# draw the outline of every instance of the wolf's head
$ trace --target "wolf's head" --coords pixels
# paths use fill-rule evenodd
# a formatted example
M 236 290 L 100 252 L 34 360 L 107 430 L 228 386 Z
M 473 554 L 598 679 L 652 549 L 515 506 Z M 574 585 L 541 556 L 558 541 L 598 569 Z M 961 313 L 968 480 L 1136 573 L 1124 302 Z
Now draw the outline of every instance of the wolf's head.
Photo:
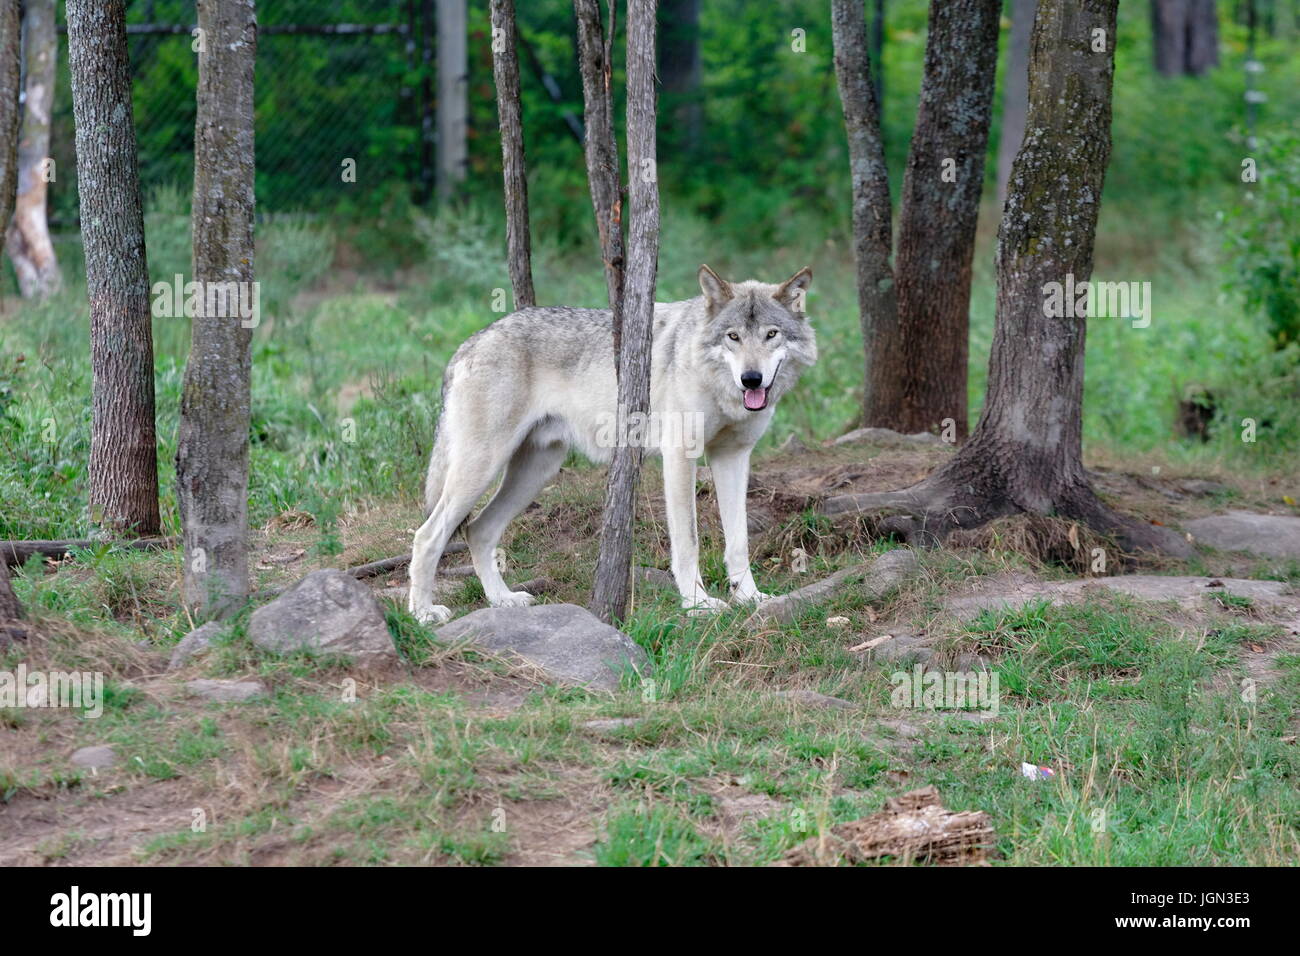
M 816 337 L 805 315 L 805 296 L 813 275 L 807 266 L 779 286 L 753 281 L 727 283 L 705 264 L 698 271 L 706 308 L 705 348 L 709 359 L 728 370 L 735 389 L 728 394 L 738 407 L 753 413 L 767 408 L 794 384 L 800 372 L 817 360 Z

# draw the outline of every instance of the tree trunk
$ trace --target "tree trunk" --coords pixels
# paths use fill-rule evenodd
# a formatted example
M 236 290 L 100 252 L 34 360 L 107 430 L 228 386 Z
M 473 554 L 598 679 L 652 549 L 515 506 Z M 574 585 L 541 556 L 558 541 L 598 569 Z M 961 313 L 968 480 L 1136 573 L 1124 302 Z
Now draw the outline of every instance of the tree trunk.
M 194 316 L 182 397 L 176 461 L 177 499 L 184 541 L 184 602 L 192 612 L 220 618 L 240 609 L 248 597 L 247 532 L 250 408 L 251 338 L 258 316 L 244 317 L 238 309 L 228 308 L 221 314 Z M 205 290 L 213 284 L 238 283 L 251 297 L 254 279 L 254 187 L 255 153 L 253 98 L 257 33 L 254 0 L 198 0 L 197 13 L 204 48 L 199 52 L 192 217 L 193 278 Z
M 901 350 L 890 355 L 890 379 L 879 388 L 897 394 L 890 427 L 907 434 L 940 429 L 951 418 L 958 441 L 967 436 L 967 379 L 971 270 L 995 80 L 1001 0 L 945 0 L 931 4 L 921 97 L 902 193 L 896 274 Z
M 870 40 L 870 53 L 873 70 L 873 86 L 883 128 L 883 111 L 885 107 L 884 69 L 883 58 L 885 39 L 885 0 L 874 0 Z
M 584 103 L 584 144 L 589 184 L 607 283 L 607 292 L 616 331 L 621 328 L 624 255 L 622 234 L 619 159 L 613 123 L 611 51 L 615 28 L 615 5 L 611 2 L 609 31 L 607 37 L 602 31 L 599 0 L 575 0 L 580 71 L 582 76 Z M 615 346 L 616 352 L 620 343 L 616 336 Z
M 467 37 L 467 0 L 437 0 L 436 23 L 437 45 L 437 185 L 439 197 L 445 201 L 452 198 L 465 178 L 467 165 L 468 94 Z
M 0 651 L 15 640 L 24 639 L 27 635 L 25 626 L 20 623 L 23 616 L 21 607 L 12 589 L 7 566 L 0 560 Z M 4 14 L 0 12 L 0 28 L 7 28 L 3 21 Z
M 1039 0 L 1031 50 L 1027 131 L 1015 161 L 999 236 L 997 314 L 985 407 L 974 434 L 947 465 L 916 486 L 900 492 L 844 496 L 845 503 L 858 510 L 898 507 L 919 519 L 910 524 L 915 537 L 941 537 L 955 527 L 969 527 L 1017 511 L 1072 517 L 1116 538 L 1128 550 L 1163 550 L 1186 557 L 1191 549 L 1181 535 L 1119 516 L 1097 499 L 1088 482 L 1082 461 L 1081 434 L 1086 316 L 1047 317 L 1045 303 L 1049 283 L 1085 282 L 1091 274 L 1096 223 L 1109 151 L 1117 0 Z M 1096 29 L 1104 30 L 1105 52 L 1092 50 Z
M 619 407 L 629 416 L 649 412 L 651 341 L 658 254 L 659 212 L 656 165 L 655 45 L 656 0 L 629 0 L 627 35 L 627 151 L 630 209 L 625 304 L 621 342 L 617 354 Z M 608 478 L 592 608 L 606 623 L 621 620 L 626 612 L 629 594 L 634 508 L 643 452 L 637 443 L 627 442 L 615 448 Z
M 1185 75 L 1200 75 L 1218 63 L 1218 24 L 1215 0 L 1152 0 L 1151 8 L 1154 58 L 1157 71 L 1165 76 Z
M 866 362 L 862 424 L 911 432 L 929 430 L 952 417 L 959 437 L 966 434 L 966 366 L 970 274 L 996 63 L 999 4 L 996 0 L 948 0 L 932 3 L 921 98 L 904 187 L 898 261 L 891 267 L 892 237 L 889 186 L 880 131 L 879 111 L 870 82 L 865 21 L 860 2 L 832 0 L 832 29 L 837 77 L 848 139 L 853 191 L 853 224 L 859 305 Z
M 25 99 L 18 150 L 19 185 L 13 221 L 8 228 L 6 244 L 23 297 L 44 297 L 57 289 L 61 283 L 59 267 L 48 229 L 46 209 L 48 184 L 51 168 L 47 166 L 58 49 L 54 0 L 27 0 L 23 21 L 25 78 Z
M 89 303 L 92 370 L 92 428 L 89 473 L 89 502 L 93 520 L 115 531 L 151 536 L 160 530 L 154 411 L 154 371 L 148 277 L 125 24 L 125 0 L 67 0 L 68 39 L 83 246 Z
M 1191 9 L 1188 14 L 1188 34 L 1187 38 L 1185 72 L 1189 75 L 1199 76 L 1218 65 L 1219 59 L 1218 47 L 1219 35 L 1217 12 L 1215 0 L 1189 0 Z
M 19 6 L 17 0 L 0 0 L 0 223 L 7 224 L 13 213 L 18 179 L 18 153 L 17 146 L 20 123 L 20 106 L 19 102 L 21 45 Z
M 529 211 L 524 147 L 514 0 L 491 0 L 490 11 L 492 30 L 493 71 L 496 89 L 503 160 L 504 196 L 506 217 L 508 262 L 516 309 L 536 305 L 531 268 Z
M 859 309 L 865 357 L 865 379 L 863 401 L 863 425 L 888 424 L 892 410 L 888 403 L 889 395 L 878 386 L 886 380 L 890 356 L 901 351 L 894 273 L 890 260 L 892 251 L 892 214 L 887 171 L 880 131 L 879 110 L 871 83 L 864 15 L 861 0 L 832 0 L 832 31 L 835 69 L 846 129 L 852 186 L 852 219 Z
M 1023 139 L 1028 101 L 1028 67 L 1030 40 L 1035 17 L 1036 0 L 1011 0 L 1011 24 L 1004 73 L 1004 95 L 998 159 L 998 205 L 1000 210 L 1005 202 L 1010 169 Z
M 698 150 L 702 139 L 703 117 L 699 86 L 701 68 L 699 38 L 700 0 L 665 0 L 660 6 L 660 39 L 659 72 L 664 94 L 664 112 L 671 119 L 669 124 L 675 146 L 689 155 Z

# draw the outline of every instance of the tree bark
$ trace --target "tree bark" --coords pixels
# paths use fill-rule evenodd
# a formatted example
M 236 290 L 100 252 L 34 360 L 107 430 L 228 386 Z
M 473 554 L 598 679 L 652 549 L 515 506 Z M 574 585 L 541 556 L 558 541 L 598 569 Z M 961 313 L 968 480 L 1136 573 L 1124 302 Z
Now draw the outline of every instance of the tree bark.
M 616 332 L 621 329 L 624 256 L 621 215 L 622 207 L 618 150 L 613 123 L 612 78 L 611 54 L 615 27 L 615 5 L 611 2 L 609 31 L 606 36 L 602 30 L 599 0 L 575 0 L 579 61 L 584 100 L 584 145 L 588 177 L 607 285 L 607 293 Z M 619 349 L 620 337 L 616 334 L 615 349 Z
M 915 517 L 913 537 L 940 538 L 955 527 L 971 527 L 1014 511 L 1054 515 L 1078 520 L 1103 533 L 1112 533 L 1128 551 L 1161 550 L 1184 556 L 1191 553 L 1186 540 L 1170 531 L 1122 517 L 1098 500 L 1088 483 L 1082 460 L 1082 405 L 1086 316 L 1047 317 L 1045 306 L 1048 283 L 1088 280 L 1092 267 L 1095 230 L 1109 153 L 1116 9 L 1118 0 L 1039 0 L 1031 50 L 1027 131 L 1015 161 L 999 236 L 997 312 L 986 403 L 975 433 L 947 465 L 916 486 L 899 492 L 845 496 L 856 510 L 899 508 Z M 1096 29 L 1104 30 L 1105 52 L 1093 52 Z
M 699 89 L 701 68 L 699 38 L 700 0 L 665 0 L 660 6 L 660 30 L 659 72 L 664 94 L 664 111 L 671 119 L 669 125 L 675 144 L 689 156 L 697 151 L 701 143 L 703 128 L 703 115 Z
M 655 40 L 656 0 L 629 0 L 627 35 L 627 116 L 626 125 L 630 215 L 622 338 L 617 354 L 619 407 L 628 415 L 645 414 L 649 407 L 651 340 L 657 269 L 659 214 L 656 162 Z M 620 621 L 626 613 L 630 584 L 634 506 L 644 449 L 629 441 L 615 448 L 608 478 L 592 608 L 605 622 Z
M 880 388 L 896 394 L 890 427 L 907 434 L 940 429 L 945 419 L 952 419 L 957 440 L 964 440 L 968 432 L 967 380 L 971 270 L 995 80 L 1001 0 L 945 0 L 931 4 L 921 95 L 902 193 L 896 273 L 901 349 L 889 356 L 890 380 Z
M 892 237 L 889 189 L 877 105 L 870 82 L 865 21 L 860 2 L 832 0 L 832 28 L 837 76 L 848 138 L 853 191 L 853 224 L 858 293 L 866 363 L 862 424 L 910 432 L 931 430 L 952 417 L 958 438 L 966 435 L 966 374 L 970 277 L 995 74 L 999 4 L 996 0 L 948 0 L 932 3 L 920 105 L 904 184 L 897 263 L 891 265 Z
M 998 209 L 1004 206 L 1010 169 L 1023 139 L 1028 101 L 1028 67 L 1030 40 L 1035 17 L 1036 0 L 1011 0 L 1011 24 L 1004 73 L 1004 95 L 998 159 Z
M 21 44 L 19 5 L 17 0 L 0 0 L 0 223 L 7 224 L 13 213 L 18 179 L 18 153 L 17 146 L 20 123 L 20 107 L 19 103 Z
M 245 318 L 237 308 L 219 314 L 194 316 L 182 396 L 176 460 L 177 500 L 184 542 L 183 600 L 193 613 L 222 618 L 243 607 L 249 592 L 247 552 L 251 350 L 252 329 L 258 317 Z M 203 46 L 199 53 L 195 145 L 195 172 L 192 207 L 193 278 L 205 290 L 213 284 L 238 283 L 251 295 L 254 279 L 255 142 L 253 102 L 257 31 L 254 0 L 198 0 L 197 11 Z
M 514 0 L 491 0 L 490 9 L 492 32 L 493 65 L 502 149 L 508 261 L 516 309 L 536 305 L 531 268 L 529 213 L 523 131 Z
M 440 199 L 447 201 L 453 198 L 465 178 L 467 168 L 468 92 L 467 39 L 468 21 L 466 0 L 437 0 L 436 21 L 437 52 L 436 57 L 437 81 L 437 188 Z
M 50 133 L 58 50 L 54 0 L 26 0 L 23 24 L 24 46 L 23 58 L 26 72 L 24 104 L 18 148 L 18 193 L 12 222 L 7 230 L 6 247 L 14 266 L 21 294 L 24 298 L 43 297 L 60 288 L 61 280 L 56 254 L 49 234 L 46 211 L 49 168 L 45 163 L 49 156 Z
M 89 502 L 93 520 L 111 530 L 149 536 L 160 531 L 154 412 L 154 371 L 149 288 L 126 38 L 124 0 L 69 0 L 67 6 L 68 38 L 82 232 L 89 303 L 92 370 L 92 428 L 89 473 Z
M 892 213 L 887 170 L 880 130 L 879 109 L 871 82 L 864 11 L 860 0 L 831 0 L 834 62 L 847 137 L 852 189 L 852 223 L 857 280 L 857 291 L 865 360 L 863 423 L 869 425 L 886 424 L 890 419 L 889 395 L 879 387 L 885 381 L 890 355 L 900 351 L 896 289 L 892 262 Z

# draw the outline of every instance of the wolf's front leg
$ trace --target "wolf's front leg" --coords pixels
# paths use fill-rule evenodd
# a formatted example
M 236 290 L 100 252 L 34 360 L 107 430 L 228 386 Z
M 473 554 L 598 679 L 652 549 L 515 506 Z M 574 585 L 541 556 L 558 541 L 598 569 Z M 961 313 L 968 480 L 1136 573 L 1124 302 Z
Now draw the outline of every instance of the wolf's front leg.
M 695 459 L 687 458 L 681 449 L 665 448 L 663 455 L 663 468 L 666 512 L 670 539 L 672 572 L 682 600 L 682 607 L 696 613 L 718 610 L 726 607 L 726 602 L 713 598 L 706 593 L 699 571 L 697 529 L 695 503 Z
M 734 601 L 745 603 L 756 603 L 770 597 L 758 590 L 754 580 L 749 558 L 747 522 L 747 496 L 750 448 L 723 448 L 710 452 L 709 460 L 725 539 L 725 561 Z

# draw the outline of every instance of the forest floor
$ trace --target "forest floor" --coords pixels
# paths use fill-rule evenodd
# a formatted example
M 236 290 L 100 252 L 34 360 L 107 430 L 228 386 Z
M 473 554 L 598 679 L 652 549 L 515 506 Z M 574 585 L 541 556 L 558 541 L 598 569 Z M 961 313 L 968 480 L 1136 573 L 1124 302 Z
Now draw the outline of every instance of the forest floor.
M 1283 864 L 1300 853 L 1300 753 L 1296 745 L 1300 676 L 1300 562 L 1200 550 L 1195 562 L 1136 567 L 1116 558 L 1104 575 L 1138 571 L 1169 580 L 1172 591 L 1141 596 L 1071 583 L 1092 574 L 1092 541 L 1059 521 L 1008 519 L 957 546 L 920 552 L 917 576 L 874 601 L 852 588 L 784 625 L 753 625 L 739 609 L 704 619 L 684 616 L 669 594 L 642 589 L 625 630 L 649 653 L 650 671 L 613 694 L 553 686 L 514 662 L 438 641 L 396 602 L 382 598 L 403 662 L 380 672 L 309 657 L 277 658 L 252 647 L 239 620 L 210 653 L 171 673 L 166 665 L 179 633 L 154 624 L 176 612 L 179 555 L 102 550 L 45 568 L 33 561 L 15 581 L 37 636 L 0 656 L 3 669 L 102 671 L 108 680 L 102 717 L 31 707 L 0 711 L 0 864 L 764 864 L 829 825 L 877 812 L 889 797 L 933 783 L 949 809 L 989 812 L 1001 861 L 1022 864 Z M 826 495 L 904 486 L 951 454 L 943 445 L 793 447 L 757 459 L 751 483 L 752 555 L 763 590 L 780 594 L 894 546 L 861 520 L 829 521 L 814 510 Z M 585 603 L 596 545 L 603 470 L 568 466 L 507 534 L 508 581 L 547 577 L 546 601 Z M 285 587 L 315 567 L 347 567 L 408 550 L 419 506 L 398 501 L 350 516 L 326 537 L 304 515 L 284 514 L 254 536 L 257 588 Z M 1092 462 L 1099 490 L 1122 509 L 1171 526 L 1230 509 L 1293 514 L 1298 478 L 1129 473 L 1109 462 Z M 999 679 L 997 712 L 897 704 L 895 688 L 917 663 L 945 672 L 988 670 Z M 641 493 L 637 562 L 668 566 L 657 466 L 651 466 Z M 269 695 L 237 704 L 188 697 L 185 682 L 201 677 L 261 680 Z M 723 583 L 716 509 L 705 471 L 699 497 L 706 583 Z M 476 578 L 458 578 L 446 600 L 458 615 L 483 606 Z M 71 753 L 92 744 L 112 746 L 116 765 L 95 770 L 71 765 Z M 1052 769 L 1049 780 L 1021 777 L 1023 762 Z M 377 591 L 405 584 L 404 573 L 372 580 Z M 113 627 L 81 612 L 87 607 L 109 613 Z M 881 643 L 908 650 L 881 660 Z M 836 702 L 777 691 L 812 690 Z

